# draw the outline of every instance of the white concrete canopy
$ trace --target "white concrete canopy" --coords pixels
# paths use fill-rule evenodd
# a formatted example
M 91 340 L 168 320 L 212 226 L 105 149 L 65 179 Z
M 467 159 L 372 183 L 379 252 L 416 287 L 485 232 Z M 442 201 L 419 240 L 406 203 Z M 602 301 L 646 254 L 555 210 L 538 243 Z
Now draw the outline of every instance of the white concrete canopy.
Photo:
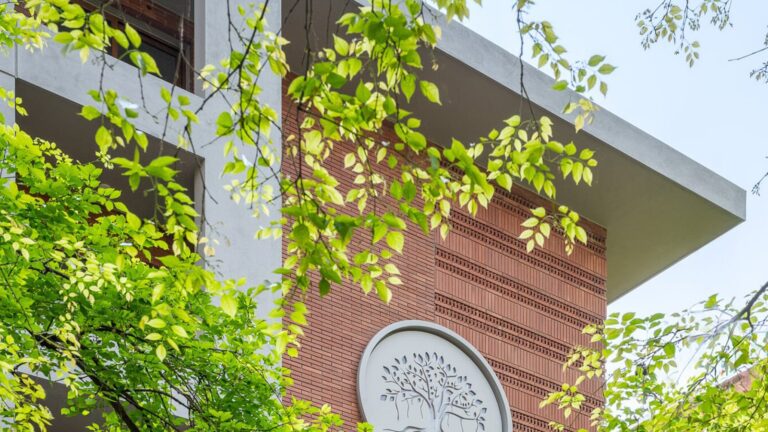
M 554 80 L 542 72 L 526 64 L 524 68 L 525 86 L 534 106 L 535 115 L 549 115 L 555 122 L 555 136 L 561 141 L 574 140 L 578 146 L 596 149 L 599 162 L 593 187 L 576 187 L 563 183 L 558 186 L 558 201 L 574 208 L 584 216 L 608 230 L 608 300 L 613 301 L 742 222 L 746 216 L 746 191 L 606 110 L 600 110 L 593 124 L 574 137 L 571 117 L 560 112 L 569 100 L 578 100 L 579 96 L 569 91 L 557 92 L 550 89 Z M 443 106 L 430 105 L 417 97 L 409 108 L 424 120 L 424 132 L 435 143 L 444 144 L 455 138 L 469 142 L 499 126 L 502 120 L 520 111 L 520 59 L 456 22 L 442 23 L 442 38 L 435 53 L 425 53 L 425 64 L 432 55 L 440 66 L 436 72 L 425 67 L 423 77 L 439 84 Z M 303 1 L 283 0 L 284 34 L 292 42 L 287 49 L 294 71 L 300 71 L 305 48 L 305 5 Z M 327 46 L 326 39 L 336 28 L 336 21 L 345 6 L 349 9 L 357 6 L 355 1 L 312 0 L 312 48 Z

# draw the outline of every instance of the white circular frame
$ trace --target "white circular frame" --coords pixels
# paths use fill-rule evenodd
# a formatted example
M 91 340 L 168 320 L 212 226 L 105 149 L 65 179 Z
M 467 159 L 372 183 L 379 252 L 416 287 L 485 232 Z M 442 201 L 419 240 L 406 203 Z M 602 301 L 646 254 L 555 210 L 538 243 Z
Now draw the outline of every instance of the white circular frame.
M 466 339 L 449 329 L 432 322 L 417 320 L 404 320 L 389 325 L 381 330 L 370 340 L 363 353 L 358 370 L 357 381 L 358 403 L 363 420 L 367 422 L 366 403 L 368 397 L 367 380 L 368 366 L 372 353 L 383 340 L 390 336 L 403 331 L 419 331 L 435 335 L 452 344 L 465 354 L 477 367 L 487 381 L 492 390 L 501 415 L 502 428 L 501 432 L 512 432 L 512 419 L 508 401 L 501 384 L 492 368 L 479 351 L 472 346 Z

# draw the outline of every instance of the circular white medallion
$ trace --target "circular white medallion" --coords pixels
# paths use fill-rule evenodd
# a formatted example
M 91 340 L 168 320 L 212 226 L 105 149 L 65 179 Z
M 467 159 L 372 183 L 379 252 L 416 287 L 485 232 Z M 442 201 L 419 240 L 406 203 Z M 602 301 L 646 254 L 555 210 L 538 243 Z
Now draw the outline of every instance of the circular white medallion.
M 402 321 L 386 327 L 374 336 L 364 351 L 358 373 L 358 396 L 363 419 L 372 424 L 377 432 L 512 432 L 511 416 L 504 391 L 493 371 L 480 353 L 459 335 L 444 327 L 426 321 Z

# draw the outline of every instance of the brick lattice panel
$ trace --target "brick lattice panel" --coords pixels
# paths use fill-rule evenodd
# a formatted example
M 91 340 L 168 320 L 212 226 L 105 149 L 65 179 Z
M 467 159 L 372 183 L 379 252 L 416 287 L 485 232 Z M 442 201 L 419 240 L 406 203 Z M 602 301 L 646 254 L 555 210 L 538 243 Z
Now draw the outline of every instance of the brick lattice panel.
M 525 190 L 514 188 L 512 192 L 498 191 L 491 205 L 473 218 L 461 210 L 451 214 L 452 230 L 445 242 L 436 234 L 425 235 L 414 225 L 408 224 L 404 253 L 394 259 L 402 274 L 403 286 L 395 289 L 391 305 L 383 305 L 374 294 L 366 296 L 355 286 L 346 284 L 334 286 L 331 294 L 321 299 L 313 291 L 306 300 L 310 313 L 298 358 L 285 358 L 285 366 L 291 369 L 295 384 L 290 395 L 320 403 L 329 403 L 343 416 L 350 430 L 360 418 L 356 392 L 356 377 L 359 360 L 368 341 L 386 325 L 405 319 L 423 319 L 448 327 L 468 340 L 486 357 L 505 389 L 513 416 L 513 430 L 520 432 L 541 432 L 551 430 L 548 425 L 551 420 L 565 422 L 568 431 L 589 426 L 588 415 L 579 414 L 566 420 L 553 408 L 540 409 L 538 404 L 549 392 L 558 390 L 561 383 L 575 376 L 575 371 L 561 368 L 571 347 L 589 342 L 580 332 L 585 325 L 602 321 L 606 313 L 605 281 L 606 277 L 605 229 L 585 222 L 590 238 L 589 245 L 578 245 L 572 255 L 565 255 L 563 238 L 558 234 L 543 248 L 526 254 L 524 243 L 517 238 L 531 207 L 552 204 Z M 349 143 L 338 143 L 326 167 L 342 182 L 342 194 L 352 184 L 355 174 L 343 168 L 343 155 L 354 148 Z M 283 99 L 283 133 L 298 136 L 299 113 L 288 98 Z M 603 404 L 599 382 L 584 382 L 581 387 L 587 394 L 585 409 L 590 410 Z M 363 234 L 350 245 L 355 252 L 367 246 L 369 239 Z M 396 204 L 386 199 L 377 202 L 379 212 L 394 209 Z M 380 133 L 382 140 L 396 141 L 393 131 L 387 128 Z M 290 176 L 295 172 L 294 162 L 285 160 L 283 171 Z

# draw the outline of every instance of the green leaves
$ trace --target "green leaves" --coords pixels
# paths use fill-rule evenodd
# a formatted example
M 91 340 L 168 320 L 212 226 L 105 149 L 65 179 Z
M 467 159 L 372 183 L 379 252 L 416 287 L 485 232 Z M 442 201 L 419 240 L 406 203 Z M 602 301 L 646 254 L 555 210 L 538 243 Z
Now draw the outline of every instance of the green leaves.
M 433 83 L 425 80 L 419 80 L 419 86 L 422 93 L 429 101 L 436 104 L 441 105 L 439 90 L 437 86 Z
M 225 112 L 220 113 L 216 121 L 217 131 L 217 135 L 222 136 L 227 136 L 233 132 L 234 121 L 230 113 L 225 111 Z
M 366 104 L 371 97 L 371 92 L 365 83 L 361 82 L 358 85 L 355 92 L 357 100 L 361 103 Z
M 404 235 L 400 232 L 394 231 L 390 231 L 386 236 L 386 242 L 389 247 L 393 249 L 399 253 L 402 253 L 404 245 L 404 240 L 405 242 Z
M 164 86 L 160 88 L 161 97 L 166 104 L 170 104 L 172 100 L 172 96 L 170 91 L 165 87 Z
M 129 49 L 130 43 L 125 33 L 124 32 L 117 29 L 113 29 L 112 36 L 115 42 L 122 48 L 126 50 Z
M 598 70 L 598 72 L 604 75 L 606 75 L 610 74 L 616 69 L 615 66 L 613 66 L 609 64 L 603 64 Z
M 57 33 L 53 38 L 54 41 L 58 43 L 66 45 L 72 43 L 75 39 L 73 35 L 71 33 L 67 32 L 62 32 L 64 33 Z
M 342 56 L 347 56 L 349 53 L 349 43 L 342 38 L 334 34 L 333 36 L 334 46 L 335 51 Z
M 151 161 L 145 168 L 145 172 L 150 176 L 158 178 L 165 181 L 171 181 L 176 175 L 177 171 L 169 167 L 171 165 L 177 162 L 177 158 L 170 156 L 159 156 Z
M 715 307 L 718 303 L 719 301 L 718 296 L 719 295 L 715 294 L 711 296 L 710 296 L 705 303 L 704 306 L 705 309 L 711 309 Z
M 129 41 L 131 45 L 135 48 L 139 48 L 141 45 L 141 38 L 138 32 L 128 23 L 126 23 L 124 29 L 125 35 Z
M 174 325 L 170 327 L 172 328 L 171 329 L 175 335 L 183 339 L 188 339 L 189 337 L 186 330 L 184 330 L 184 327 L 178 325 Z
M 366 293 L 375 290 L 382 300 L 388 301 L 392 287 L 402 282 L 396 273 L 388 271 L 393 254 L 402 253 L 405 246 L 404 225 L 371 209 L 371 202 L 387 192 L 399 217 L 409 220 L 426 233 L 435 229 L 444 237 L 449 233 L 451 211 L 459 206 L 473 215 L 489 204 L 496 190 L 493 185 L 510 191 L 515 181 L 525 181 L 548 198 L 555 199 L 555 175 L 549 164 L 552 158 L 564 158 L 565 146 L 552 140 L 553 122 L 544 116 L 534 123 L 512 115 L 501 130 L 490 133 L 488 138 L 467 145 L 455 139 L 448 148 L 431 146 L 421 128 L 422 120 L 404 108 L 418 88 L 424 99 L 437 104 L 443 103 L 436 83 L 420 79 L 416 72 L 424 66 L 419 51 L 435 42 L 439 31 L 398 7 L 382 8 L 366 9 L 346 14 L 337 22 L 347 33 L 335 36 L 332 49 L 326 49 L 305 75 L 292 79 L 287 93 L 301 104 L 301 111 L 323 113 L 302 118 L 296 137 L 287 137 L 287 165 L 307 167 L 282 182 L 285 231 L 289 231 L 286 258 L 280 273 L 295 276 L 284 289 L 303 291 L 317 288 L 323 296 L 333 289 L 332 274 L 343 282 L 356 284 Z M 565 53 L 550 23 L 542 23 L 540 29 L 551 49 L 544 58 L 565 68 L 571 67 L 562 57 Z M 352 182 L 345 184 L 328 169 L 341 142 L 353 143 L 352 147 L 344 147 L 340 161 Z M 539 222 L 530 238 L 534 244 L 542 245 L 560 219 L 552 217 Z M 367 246 L 349 258 L 347 246 L 364 231 Z M 234 184 L 238 198 L 258 201 L 259 191 Z M 220 117 L 220 134 L 233 128 L 236 135 L 242 126 L 226 117 Z M 244 164 L 234 161 L 229 172 L 238 173 L 245 170 Z M 392 122 L 396 139 L 380 134 Z M 569 82 L 559 78 L 555 87 L 567 89 Z M 403 6 L 421 9 L 417 1 L 406 1 Z M 572 165 L 577 158 L 574 151 L 565 157 Z M 321 274 L 316 288 L 311 275 Z M 575 223 L 570 237 L 577 242 Z M 579 102 L 575 107 L 592 108 L 588 104 Z M 424 167 L 412 160 L 425 160 Z M 344 85 L 354 80 L 354 88 Z M 358 74 L 366 65 L 365 75 Z
M 141 71 L 142 75 L 150 74 L 159 75 L 161 74 L 154 59 L 151 55 L 145 52 L 139 51 L 130 51 L 129 58 L 134 66 L 135 66 Z
M 126 216 L 126 220 L 129 227 L 135 230 L 139 230 L 141 226 L 141 221 L 139 217 L 134 214 L 130 212 L 127 212 L 125 216 Z
M 379 296 L 380 300 L 387 304 L 390 303 L 392 297 L 392 293 L 390 289 L 387 287 L 383 285 L 377 285 L 377 295 Z
M 605 56 L 598 55 L 594 55 L 589 59 L 588 64 L 591 67 L 596 67 L 600 64 L 605 60 Z
M 406 99 L 406 100 L 410 102 L 412 96 L 415 91 L 416 83 L 416 79 L 415 75 L 411 74 L 406 74 L 402 79 L 400 83 L 401 90 Z
M 280 136 L 285 155 L 276 153 L 269 133 L 281 115 L 262 102 L 259 75 L 265 63 L 280 77 L 288 71 L 282 37 L 267 31 L 259 9 L 241 11 L 244 23 L 256 36 L 248 51 L 232 51 L 220 65 L 203 68 L 203 84 L 210 93 L 226 92 L 229 103 L 216 118 L 216 138 L 225 137 L 227 193 L 256 216 L 277 212 L 270 204 L 283 199 L 277 222 L 259 231 L 260 239 L 285 236 L 285 261 L 273 285 L 250 287 L 246 281 L 222 280 L 214 273 L 199 266 L 197 216 L 188 193 L 175 180 L 175 159 L 166 155 L 152 160 L 148 136 L 133 125 L 141 109 L 109 91 L 92 93 L 96 106 L 81 109 L 82 118 L 102 121 L 95 136 L 101 164 L 118 166 L 135 190 L 145 178 L 158 197 L 158 218 L 141 219 L 120 202 L 119 191 L 99 183 L 100 168 L 71 162 L 47 144 L 3 128 L 0 169 L 12 179 L 0 191 L 0 261 L 15 264 L 3 266 L 19 295 L 0 296 L 0 310 L 6 311 L 0 331 L 0 374 L 9 386 L 0 386 L 0 399 L 19 410 L 0 417 L 30 416 L 28 430 L 48 421 L 51 413 L 26 398 L 44 390 L 12 373 L 20 364 L 36 373 L 72 377 L 68 414 L 93 410 L 93 401 L 131 400 L 173 422 L 183 422 L 165 408 L 173 405 L 166 391 L 142 391 L 188 386 L 197 406 L 189 407 L 189 418 L 199 430 L 253 430 L 300 424 L 307 430 L 327 430 L 339 423 L 329 410 L 298 401 L 289 404 L 275 397 L 290 381 L 277 367 L 283 353 L 293 357 L 308 314 L 305 304 L 281 302 L 266 323 L 256 304 L 261 292 L 303 296 L 313 288 L 326 295 L 339 284 L 354 284 L 388 303 L 401 280 L 396 263 L 405 247 L 406 220 L 428 233 L 448 234 L 451 214 L 460 208 L 472 215 L 491 202 L 497 187 L 510 191 L 518 181 L 556 202 L 555 177 L 590 184 L 596 181 L 594 152 L 556 141 L 550 119 L 513 116 L 482 139 L 451 143 L 449 148 L 430 146 L 417 113 L 406 111 L 417 87 L 426 101 L 441 104 L 438 85 L 421 79 L 420 71 L 432 58 L 421 56 L 437 43 L 439 27 L 423 22 L 420 1 L 406 0 L 396 6 L 374 1 L 371 7 L 343 15 L 331 47 L 311 54 L 312 68 L 290 82 L 288 94 L 301 103 L 297 136 Z M 691 312 L 677 317 L 622 315 L 586 328 L 583 345 L 568 357 L 569 376 L 578 376 L 545 399 L 571 417 L 590 403 L 580 390 L 585 379 L 605 383 L 606 408 L 590 413 L 604 430 L 765 430 L 765 391 L 761 382 L 739 395 L 724 391 L 721 378 L 747 364 L 765 377 L 764 335 L 751 329 L 764 321 L 764 298 L 755 303 L 754 314 L 724 325 L 716 316 L 736 316 L 742 308 L 714 297 L 698 306 L 713 315 L 706 320 Z M 119 44 L 142 73 L 160 73 L 155 62 L 141 47 L 140 34 L 128 24 L 123 30 L 109 28 L 109 21 L 69 1 L 42 2 L 29 17 L 5 7 L 0 15 L 0 43 L 41 47 L 43 26 L 49 26 L 54 40 L 86 59 L 92 51 Z M 604 78 L 615 70 L 601 54 L 573 63 L 551 23 L 545 20 L 522 23 L 521 34 L 531 42 L 534 62 L 555 76 L 553 89 L 608 93 Z M 529 252 L 555 234 L 570 252 L 589 237 L 579 214 L 567 207 L 550 204 L 532 210 L 519 230 Z M 707 0 L 688 11 L 675 1 L 660 10 L 658 23 L 641 13 L 641 32 L 660 40 L 680 34 L 684 15 L 722 17 L 723 4 Z M 194 135 L 196 100 L 161 90 L 172 129 L 184 132 L 167 138 L 183 148 Z M 699 344 L 705 348 L 694 366 L 694 380 L 672 385 L 665 378 L 675 371 L 677 357 Z M 569 102 L 564 109 L 578 131 L 588 126 L 597 107 L 587 97 Z M 436 4 L 449 18 L 469 16 L 465 0 L 436 0 Z M 137 414 L 138 429 L 184 428 L 186 424 L 156 424 Z M 106 384 L 79 378 L 81 371 L 71 369 L 75 357 Z M 104 429 L 126 430 L 114 410 L 109 410 Z M 697 58 L 697 42 L 679 48 L 689 62 Z M 527 21 L 530 0 L 513 3 Z M 136 150 L 133 157 L 113 157 L 113 149 Z M 302 171 L 275 173 L 283 162 Z M 344 177 L 329 168 L 340 163 L 344 154 Z M 55 322 L 56 334 L 28 334 L 41 331 Z M 394 123 L 395 134 L 380 133 Z
M 549 238 L 551 231 L 551 226 L 546 217 L 546 210 L 542 207 L 531 209 L 532 217 L 527 219 L 520 225 L 523 227 L 528 229 L 523 230 L 519 237 L 522 240 L 526 240 L 526 251 L 530 254 L 536 246 L 543 247 L 546 238 Z
M 97 131 L 95 137 L 96 143 L 101 151 L 106 151 L 111 147 L 113 142 L 113 138 L 111 133 L 105 126 L 100 126 Z
M 101 116 L 101 112 L 96 108 L 92 106 L 86 105 L 81 109 L 81 111 L 80 115 L 86 119 L 87 120 L 93 120 Z
M 161 362 L 165 360 L 167 353 L 165 346 L 161 344 L 158 344 L 155 350 L 156 355 Z
M 513 183 L 512 177 L 510 174 L 506 173 L 501 173 L 496 179 L 497 182 L 499 186 L 508 191 L 510 191 L 512 187 Z
M 572 174 L 574 182 L 577 184 L 581 181 L 583 172 L 584 172 L 584 165 L 580 162 L 575 162 L 572 166 Z
M 168 198 L 164 220 L 143 220 L 120 202 L 120 191 L 100 183 L 101 169 L 71 160 L 53 145 L 6 126 L 0 129 L 0 151 L 7 156 L 0 161 L 0 170 L 14 177 L 14 186 L 0 188 L 0 262 L 15 262 L 6 276 L 27 282 L 14 287 L 17 297 L 0 296 L 0 308 L 5 312 L 0 320 L 0 373 L 15 386 L 13 369 L 23 366 L 33 374 L 59 374 L 70 377 L 62 384 L 74 390 L 64 409 L 74 415 L 98 407 L 93 403 L 109 392 L 110 397 L 131 397 L 167 421 L 174 421 L 171 397 L 163 390 L 181 381 L 193 391 L 203 411 L 192 409 L 188 416 L 211 430 L 227 430 L 230 421 L 211 416 L 210 407 L 243 424 L 264 419 L 259 410 L 269 406 L 278 411 L 273 389 L 284 384 L 284 373 L 276 367 L 276 331 L 256 318 L 257 296 L 264 288 L 244 286 L 246 281 L 221 281 L 215 273 L 198 265 L 200 257 L 183 244 L 188 241 L 195 245 L 196 226 L 180 219 L 188 212 L 191 201 L 182 187 L 168 180 L 155 183 L 158 199 Z M 0 387 L 0 397 L 28 413 L 11 420 L 20 428 L 50 417 L 28 398 L 28 391 L 39 391 L 34 387 Z M 226 407 L 238 395 L 248 395 L 237 404 L 252 403 L 257 407 L 244 417 Z M 176 158 L 164 157 L 155 160 L 153 168 L 169 167 Z M 120 429 L 124 425 L 119 417 L 105 417 L 109 428 Z M 155 430 L 155 424 L 138 423 L 139 430 Z M 215 395 L 223 388 L 232 393 L 226 400 Z M 181 245 L 171 244 L 177 234 L 183 234 Z M 295 338 L 286 334 L 281 343 L 292 344 Z M 214 299 L 224 292 L 219 308 Z M 50 330 L 49 322 L 57 322 L 55 332 Z M 135 160 L 122 160 L 134 169 Z M 83 370 L 88 370 L 89 378 L 80 378 Z M 206 382 L 207 394 L 198 382 Z M 13 213 L 13 221 L 3 216 Z M 148 393 L 137 389 L 157 389 Z
M 558 409 L 586 410 L 575 400 L 586 397 L 577 389 L 585 380 L 599 380 L 607 405 L 594 417 L 598 430 L 633 430 L 638 427 L 648 430 L 668 430 L 682 432 L 692 430 L 728 430 L 745 426 L 757 430 L 764 424 L 762 420 L 755 422 L 755 413 L 764 412 L 765 388 L 759 384 L 763 373 L 768 369 L 768 362 L 762 357 L 765 337 L 755 325 L 764 318 L 766 295 L 763 288 L 747 295 L 742 299 L 723 302 L 715 294 L 691 308 L 671 314 L 657 313 L 644 317 L 632 312 L 611 314 L 603 325 L 588 325 L 582 333 L 590 336 L 590 345 L 574 348 L 564 366 L 578 375 L 573 384 L 565 383 L 560 391 L 552 391 L 541 405 L 556 405 Z M 638 404 L 626 404 L 627 400 L 638 400 Z
M 233 294 L 228 293 L 221 296 L 221 307 L 224 312 L 230 317 L 234 318 L 237 313 L 238 306 L 236 298 Z
M 161 329 L 166 327 L 166 323 L 163 319 L 156 318 L 149 320 L 146 324 L 154 328 Z
M 307 313 L 307 309 L 305 304 L 301 302 L 295 302 L 292 306 L 293 310 L 290 316 L 291 321 L 299 325 L 303 325 L 303 326 L 307 325 L 306 315 Z
M 322 152 L 324 148 L 323 141 L 323 137 L 321 131 L 317 130 L 312 130 L 304 134 L 304 148 L 306 152 L 312 155 L 318 155 Z

